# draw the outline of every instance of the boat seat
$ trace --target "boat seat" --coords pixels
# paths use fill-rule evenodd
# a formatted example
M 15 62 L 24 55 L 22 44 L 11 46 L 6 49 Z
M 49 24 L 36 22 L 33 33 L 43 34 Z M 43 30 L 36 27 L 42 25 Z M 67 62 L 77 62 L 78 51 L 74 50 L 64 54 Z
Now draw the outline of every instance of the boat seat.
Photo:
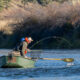
M 10 55 L 15 56 L 21 56 L 19 51 L 13 51 L 9 53 L 8 56 Z

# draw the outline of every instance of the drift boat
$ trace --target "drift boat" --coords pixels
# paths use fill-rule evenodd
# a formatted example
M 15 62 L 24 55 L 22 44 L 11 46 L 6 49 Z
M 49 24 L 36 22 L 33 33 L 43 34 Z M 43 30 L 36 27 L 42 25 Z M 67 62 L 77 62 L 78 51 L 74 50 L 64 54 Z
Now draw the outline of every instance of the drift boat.
M 0 58 L 0 67 L 3 68 L 34 68 L 35 66 L 35 61 L 33 60 L 24 58 L 20 56 L 12 56 L 14 57 L 7 56 L 3 56 L 1 57 Z

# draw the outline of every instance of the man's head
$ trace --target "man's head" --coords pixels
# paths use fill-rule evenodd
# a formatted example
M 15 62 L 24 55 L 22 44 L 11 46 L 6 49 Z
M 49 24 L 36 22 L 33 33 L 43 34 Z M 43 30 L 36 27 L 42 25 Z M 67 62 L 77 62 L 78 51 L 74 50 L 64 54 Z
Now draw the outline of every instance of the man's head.
M 29 43 L 30 43 L 34 40 L 30 37 L 27 37 L 29 38 L 25 37 L 25 41 Z
M 29 42 L 31 43 L 33 40 L 31 37 L 28 37 Z

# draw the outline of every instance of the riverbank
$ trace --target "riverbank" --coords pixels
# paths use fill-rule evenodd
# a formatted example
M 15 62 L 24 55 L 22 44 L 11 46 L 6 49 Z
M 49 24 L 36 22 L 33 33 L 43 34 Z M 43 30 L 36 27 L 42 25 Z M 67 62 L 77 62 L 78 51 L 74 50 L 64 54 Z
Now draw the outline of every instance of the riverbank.
M 80 15 L 80 5 L 76 3 L 75 5 L 72 5 L 67 2 L 61 3 L 61 4 L 57 2 L 53 2 L 45 6 L 43 6 L 37 3 L 27 3 L 29 4 L 25 5 L 25 9 L 23 6 L 19 1 L 19 3 L 15 0 L 10 3 L 10 7 L 6 10 L 5 8 L 2 12 L 0 12 L 0 44 L 0 48 L 13 48 L 19 43 L 21 38 L 27 36 L 31 36 L 34 40 L 34 41 L 30 46 L 34 44 L 38 41 L 43 39 L 45 40 L 41 41 L 32 48 L 43 49 L 79 49 L 80 47 Z M 59 37 L 61 38 L 53 38 L 53 36 Z M 44 39 L 48 37 L 52 37 L 48 39 Z

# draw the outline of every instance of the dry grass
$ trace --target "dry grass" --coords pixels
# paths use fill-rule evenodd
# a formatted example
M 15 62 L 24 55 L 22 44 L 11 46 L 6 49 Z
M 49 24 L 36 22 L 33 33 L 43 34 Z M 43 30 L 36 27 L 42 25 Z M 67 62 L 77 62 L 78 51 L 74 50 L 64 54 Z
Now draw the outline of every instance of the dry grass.
M 22 36 L 26 36 L 26 34 L 30 36 L 34 37 L 35 41 L 40 39 L 46 36 L 53 36 L 54 33 L 55 35 L 55 33 L 59 35 L 61 33 L 59 29 L 58 32 L 56 28 L 55 30 L 53 29 L 57 27 L 61 28 L 65 23 L 71 23 L 69 24 L 73 26 L 71 27 L 79 27 L 80 25 L 80 4 L 71 5 L 69 2 L 65 2 L 61 4 L 57 2 L 53 2 L 45 6 L 41 6 L 40 4 L 36 3 L 27 3 L 29 4 L 25 5 L 25 9 L 23 6 L 20 1 L 21 0 L 12 0 L 11 4 L 10 2 L 10 6 L 7 10 L 5 9 L 1 12 L 0 13 L 0 32 L 4 32 L 0 34 L 0 45 L 1 43 L 0 47 L 5 47 L 5 46 L 10 48 L 12 46 L 17 43 L 17 39 L 18 41 Z M 65 30 L 64 32 L 66 33 Z M 5 40 L 6 38 L 6 42 Z M 71 36 L 70 37 L 71 39 Z
M 69 2 L 65 2 L 61 4 L 60 4 L 57 2 L 53 2 L 45 6 L 41 6 L 40 4 L 36 3 L 28 3 L 25 7 L 25 9 L 23 6 L 20 1 L 21 0 L 12 0 L 11 4 L 10 2 L 10 6 L 7 11 L 5 8 L 0 14 L 0 31 L 3 30 L 4 30 L 4 32 L 8 34 L 11 33 L 9 34 L 13 33 L 13 32 L 16 28 L 19 28 L 19 26 L 17 27 L 17 24 L 21 23 L 22 24 L 26 23 L 33 24 L 31 23 L 35 21 L 35 23 L 36 21 L 38 25 L 43 24 L 51 25 L 51 27 L 49 26 L 44 25 L 45 28 L 48 27 L 52 29 L 54 27 L 59 26 L 61 27 L 64 23 L 68 22 L 72 24 L 74 26 L 79 24 L 80 18 L 80 4 L 71 5 Z M 27 25 L 26 27 L 33 27 L 28 25 Z M 36 28 L 33 25 L 34 29 Z M 40 26 L 40 27 L 44 27 L 42 26 Z

